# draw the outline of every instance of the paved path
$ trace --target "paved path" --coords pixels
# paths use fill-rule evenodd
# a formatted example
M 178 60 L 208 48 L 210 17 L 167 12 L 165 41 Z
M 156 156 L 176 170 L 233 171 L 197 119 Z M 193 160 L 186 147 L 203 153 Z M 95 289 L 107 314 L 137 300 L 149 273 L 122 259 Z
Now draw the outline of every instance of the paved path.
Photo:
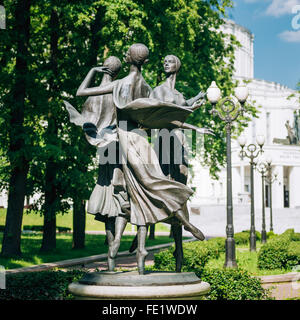
M 135 253 L 134 255 L 126 256 L 120 256 L 116 258 L 116 269 L 137 269 L 137 263 Z M 84 268 L 86 270 L 90 272 L 107 270 L 108 268 L 106 259 L 102 261 L 98 261 L 78 266 L 74 266 L 67 268 L 70 269 L 80 269 Z M 148 265 L 152 265 L 154 262 L 154 254 L 158 252 L 163 249 L 158 249 L 151 251 L 146 258 L 145 264 Z

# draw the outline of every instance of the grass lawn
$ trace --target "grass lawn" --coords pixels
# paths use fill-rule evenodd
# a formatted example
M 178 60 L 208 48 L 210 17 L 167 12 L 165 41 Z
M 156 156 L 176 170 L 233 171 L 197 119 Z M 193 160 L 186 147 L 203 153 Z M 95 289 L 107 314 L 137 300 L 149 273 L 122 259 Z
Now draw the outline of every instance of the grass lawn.
M 22 226 L 26 225 L 35 226 L 43 226 L 43 217 L 39 214 L 34 213 L 30 213 L 26 210 L 24 210 Z M 94 216 L 90 214 L 86 214 L 86 231 L 104 231 L 105 229 L 104 223 L 94 220 Z M 73 220 L 72 222 L 73 216 L 72 211 L 68 212 L 70 213 L 64 214 L 57 214 L 57 226 L 62 227 L 67 227 L 73 229 Z M 162 223 L 157 223 L 155 230 L 158 231 L 162 231 L 169 232 L 170 228 L 170 225 Z M 4 226 L 6 217 L 6 209 L 0 209 L 0 226 Z M 126 231 L 133 231 L 136 229 L 130 223 L 126 227 Z
M 5 269 L 10 269 L 30 266 L 32 265 L 58 261 L 101 254 L 103 253 L 107 253 L 108 247 L 104 245 L 105 237 L 104 235 L 94 235 L 86 234 L 86 247 L 83 249 L 72 249 L 72 234 L 65 233 L 61 234 L 57 234 L 57 248 L 50 253 L 40 253 L 39 251 L 42 241 L 42 233 L 37 234 L 28 234 L 22 235 L 21 247 L 22 253 L 22 258 L 4 258 L 0 256 L 0 265 L 4 265 Z M 147 239 L 146 245 L 151 246 L 166 243 L 173 242 L 173 240 L 167 236 L 156 236 L 154 241 Z M 133 237 L 124 235 L 121 242 L 120 251 L 128 250 L 130 248 Z M 0 251 L 1 248 L 3 233 L 0 233 Z

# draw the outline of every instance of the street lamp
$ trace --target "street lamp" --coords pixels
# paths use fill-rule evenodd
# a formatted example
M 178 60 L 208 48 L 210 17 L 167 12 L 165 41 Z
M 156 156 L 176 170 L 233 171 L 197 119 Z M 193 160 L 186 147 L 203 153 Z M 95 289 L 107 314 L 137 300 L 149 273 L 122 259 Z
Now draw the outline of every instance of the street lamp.
M 269 203 L 270 209 L 270 231 L 273 231 L 273 223 L 272 204 L 272 185 L 275 180 L 277 180 L 277 176 L 276 172 L 273 176 L 272 169 L 272 161 L 271 157 L 268 157 L 266 160 L 266 164 L 267 174 L 265 179 L 268 184 L 269 184 L 270 204 Z
M 254 144 L 252 143 L 247 146 L 246 145 L 246 140 L 244 136 L 239 137 L 238 141 L 241 147 L 240 156 L 240 157 L 242 161 L 245 157 L 250 159 L 250 169 L 251 191 L 251 216 L 250 239 L 250 251 L 256 251 L 256 236 L 255 231 L 254 198 L 254 168 L 255 164 L 254 159 L 258 157 L 262 152 L 263 154 L 263 147 L 265 140 L 263 135 L 258 135 L 256 139 L 257 145 L 258 143 L 259 148 Z
M 265 189 L 264 191 L 265 186 L 264 184 L 266 176 L 267 171 L 267 167 L 266 163 L 261 162 L 256 168 L 259 173 L 261 174 L 262 180 L 262 226 L 261 239 L 262 243 L 266 243 L 267 241 L 266 231 L 265 214 Z
M 243 84 L 235 89 L 235 96 L 238 101 L 235 101 L 228 97 L 221 99 L 221 92 L 214 81 L 213 81 L 207 91 L 207 97 L 209 101 L 213 106 L 211 112 L 213 115 L 217 115 L 220 119 L 226 123 L 226 151 L 227 173 L 227 217 L 226 236 L 227 234 L 226 243 L 226 254 L 224 267 L 231 268 L 237 267 L 235 252 L 234 227 L 233 226 L 233 214 L 232 191 L 232 175 L 231 152 L 231 135 L 232 123 L 236 120 L 238 116 L 244 112 L 244 104 L 248 96 L 248 89 Z M 220 111 L 215 107 L 217 106 L 221 109 Z

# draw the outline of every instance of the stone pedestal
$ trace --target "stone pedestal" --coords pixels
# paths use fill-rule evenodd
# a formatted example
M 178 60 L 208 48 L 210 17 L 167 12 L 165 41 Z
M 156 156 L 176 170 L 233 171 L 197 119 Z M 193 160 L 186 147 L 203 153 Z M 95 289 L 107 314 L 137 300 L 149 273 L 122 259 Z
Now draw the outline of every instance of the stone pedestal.
M 137 272 L 103 272 L 87 273 L 80 281 L 69 284 L 69 291 L 78 299 L 94 299 L 103 300 L 107 299 L 111 300 L 128 299 L 175 299 L 201 299 L 204 295 L 209 293 L 210 289 L 210 285 L 202 281 L 193 272 L 183 273 L 159 272 L 150 272 L 140 276 Z

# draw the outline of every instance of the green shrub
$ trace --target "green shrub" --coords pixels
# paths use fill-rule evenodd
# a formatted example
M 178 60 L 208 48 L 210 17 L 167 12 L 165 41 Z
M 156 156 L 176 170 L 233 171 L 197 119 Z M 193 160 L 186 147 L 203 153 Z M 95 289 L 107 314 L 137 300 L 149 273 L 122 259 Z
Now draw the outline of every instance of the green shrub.
M 68 272 L 58 271 L 50 271 L 36 272 L 12 274 L 8 274 L 6 277 L 6 290 L 0 290 L 0 300 L 56 300 L 71 299 L 72 295 L 68 291 L 68 286 L 71 282 L 76 281 L 82 277 L 85 272 L 77 270 L 67 271 Z
M 182 267 L 182 271 L 186 271 L 192 269 L 195 271 L 202 271 L 205 265 L 210 258 L 218 258 L 221 252 L 225 252 L 225 239 L 220 237 L 218 238 L 214 238 L 207 241 L 202 242 L 198 241 L 193 242 L 183 243 L 183 248 L 184 258 Z M 175 259 L 173 255 L 174 249 L 174 245 L 168 249 L 161 251 L 154 255 L 154 268 L 157 270 L 174 271 L 176 267 L 176 263 Z
M 287 268 L 291 268 L 297 265 L 300 265 L 300 242 L 292 241 L 289 246 L 287 252 L 287 264 L 286 262 Z
M 245 245 L 249 243 L 249 239 L 250 235 L 248 232 L 239 232 L 234 235 L 235 243 L 237 245 L 242 245 L 246 244 Z
M 250 239 L 250 231 L 248 230 L 247 230 L 237 233 L 234 234 L 235 244 L 238 245 L 247 245 L 249 243 Z M 256 231 L 256 240 L 259 241 L 261 240 L 261 235 L 259 231 Z
M 267 231 L 267 240 L 269 240 L 277 236 L 278 235 L 273 232 L 273 231 L 269 231 L 268 233 Z
M 182 266 L 182 272 L 187 271 L 187 268 L 195 270 L 202 270 L 209 259 L 210 255 L 215 255 L 216 251 L 213 250 L 213 246 L 210 248 L 198 242 L 192 242 L 190 243 L 183 243 L 184 260 Z M 154 268 L 158 270 L 171 271 L 175 271 L 176 266 L 176 262 L 173 255 L 174 249 L 174 245 L 168 249 L 161 251 L 154 255 Z
M 263 288 L 259 279 L 253 277 L 246 271 L 238 269 L 226 269 L 222 270 L 216 269 L 204 269 L 204 273 L 197 275 L 204 281 L 209 283 L 211 287 L 211 291 L 207 297 L 208 300 L 264 300 L 271 299 L 269 296 L 269 291 Z
M 209 259 L 218 258 L 221 252 L 225 252 L 225 238 L 214 238 L 207 241 L 198 242 L 183 243 L 184 253 L 184 261 L 182 271 L 189 272 L 195 272 L 200 279 L 207 282 L 211 285 L 210 295 L 203 299 L 214 300 L 263 300 L 269 298 L 268 291 L 263 288 L 259 280 L 253 277 L 245 271 L 232 269 L 210 269 L 206 268 L 206 264 Z M 170 249 L 162 251 L 154 255 L 154 267 L 150 270 L 175 271 L 175 260 L 173 256 L 174 247 Z
M 225 253 L 225 238 L 221 237 L 218 237 L 210 239 L 205 243 L 208 248 L 211 249 L 210 257 L 218 258 L 220 254 L 221 253 Z
M 296 252 L 298 250 L 298 246 L 294 245 L 295 242 L 291 241 L 294 235 L 294 229 L 287 229 L 284 233 L 273 238 L 261 247 L 258 256 L 258 269 L 271 269 L 269 270 L 277 269 L 288 269 L 295 264 L 298 256 Z
M 175 259 L 173 255 L 174 250 L 174 246 L 170 247 L 171 248 L 166 249 L 154 254 L 154 268 L 158 270 L 173 271 L 175 270 Z
M 294 233 L 292 236 L 292 241 L 300 241 L 300 233 Z

